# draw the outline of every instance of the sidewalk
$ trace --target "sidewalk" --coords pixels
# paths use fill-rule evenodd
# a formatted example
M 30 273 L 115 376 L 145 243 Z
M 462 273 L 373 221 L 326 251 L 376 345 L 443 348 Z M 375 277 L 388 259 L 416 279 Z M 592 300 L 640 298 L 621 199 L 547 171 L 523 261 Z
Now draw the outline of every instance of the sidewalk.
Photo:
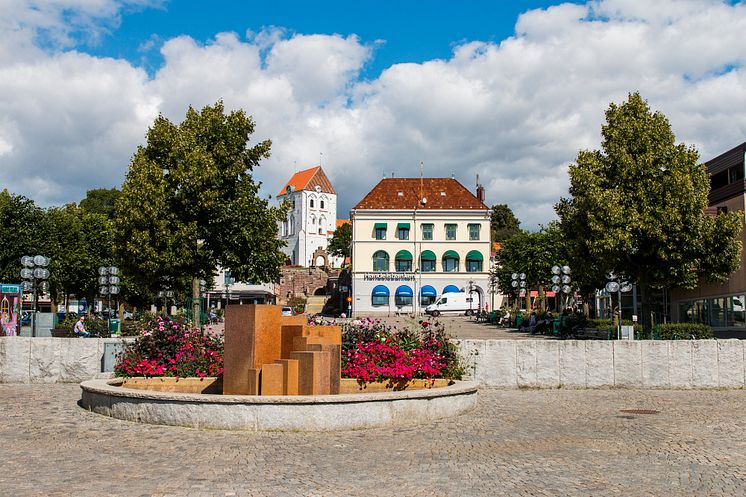
M 483 322 L 476 323 L 473 318 L 462 316 L 442 316 L 435 318 L 428 316 L 415 319 L 408 316 L 393 316 L 391 317 L 379 317 L 384 322 L 391 325 L 408 325 L 412 326 L 417 325 L 420 320 L 442 322 L 445 326 L 447 331 L 452 337 L 462 339 L 554 339 L 551 337 L 521 332 L 514 328 L 505 328 Z

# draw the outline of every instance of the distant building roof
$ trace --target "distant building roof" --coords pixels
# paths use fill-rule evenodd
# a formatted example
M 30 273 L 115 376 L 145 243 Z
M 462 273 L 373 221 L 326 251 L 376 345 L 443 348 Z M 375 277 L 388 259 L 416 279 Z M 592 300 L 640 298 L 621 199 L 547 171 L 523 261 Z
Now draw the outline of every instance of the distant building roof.
M 446 210 L 488 210 L 487 206 L 457 180 L 450 178 L 383 178 L 353 209 L 398 209 L 407 210 L 411 209 Z M 422 197 L 426 197 L 426 203 L 421 203 Z
M 342 226 L 344 224 L 350 224 L 350 220 L 348 219 L 337 219 L 336 222 L 336 228 L 338 228 Z
M 336 194 L 328 178 L 320 165 L 312 168 L 301 171 L 295 173 L 276 196 L 280 197 L 286 194 L 289 186 L 292 191 L 310 190 L 314 190 L 316 186 L 319 186 L 322 192 Z

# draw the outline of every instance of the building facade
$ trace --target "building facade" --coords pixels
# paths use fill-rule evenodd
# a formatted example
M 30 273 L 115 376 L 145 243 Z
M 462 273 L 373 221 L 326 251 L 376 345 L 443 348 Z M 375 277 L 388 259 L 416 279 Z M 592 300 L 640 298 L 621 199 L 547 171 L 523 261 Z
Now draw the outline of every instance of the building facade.
M 278 237 L 288 244 L 282 250 L 287 256 L 290 264 L 305 267 L 329 265 L 337 268 L 342 263 L 335 258 L 327 257 L 325 252 L 331 235 L 337 227 L 337 196 L 321 165 L 295 173 L 276 196 L 279 202 L 288 202 L 291 208 L 286 219 L 278 224 Z
M 218 268 L 216 277 L 213 282 L 212 288 L 205 293 L 207 307 L 221 309 L 227 305 L 244 304 L 275 304 L 275 284 L 271 283 L 263 284 L 256 284 L 236 281 L 229 270 Z
M 490 259 L 490 213 L 483 201 L 483 188 L 478 187 L 479 198 L 453 178 L 390 178 L 381 180 L 351 211 L 352 231 L 352 306 L 354 315 L 410 313 L 417 314 L 443 294 L 450 292 L 469 292 L 473 294 L 474 310 L 483 309 L 488 302 Z
M 746 251 L 743 251 L 740 269 L 732 274 L 727 282 L 720 284 L 701 284 L 696 288 L 691 290 L 675 289 L 671 291 L 671 312 L 673 321 L 702 323 L 710 325 L 719 337 L 731 336 L 746 337 Z M 709 195 L 709 203 L 711 214 L 735 211 L 746 212 L 746 188 L 744 159 L 746 155 L 746 142 L 705 163 L 711 178 L 711 189 Z M 742 231 L 742 242 L 746 247 L 746 232 Z

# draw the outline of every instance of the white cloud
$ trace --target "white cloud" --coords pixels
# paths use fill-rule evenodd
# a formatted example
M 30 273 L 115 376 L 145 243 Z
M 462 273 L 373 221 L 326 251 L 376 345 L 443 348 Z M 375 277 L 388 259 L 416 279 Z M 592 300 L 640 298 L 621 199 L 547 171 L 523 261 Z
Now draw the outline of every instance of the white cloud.
M 392 65 L 373 81 L 359 81 L 358 75 L 374 49 L 354 36 L 310 34 L 292 36 L 278 27 L 245 36 L 223 32 L 205 44 L 185 36 L 164 40 L 161 51 L 165 61 L 152 78 L 126 61 L 92 57 L 71 48 L 81 30 L 102 33 L 116 25 L 124 1 L 90 0 L 44 2 L 46 8 L 37 13 L 31 0 L 10 0 L 0 6 L 0 172 L 5 187 L 45 204 L 79 200 L 87 188 L 121 184 L 130 157 L 157 112 L 181 120 L 188 105 L 200 107 L 222 98 L 229 108 L 243 108 L 257 120 L 256 139 L 273 139 L 273 156 L 256 173 L 265 183 L 265 193 L 274 195 L 293 170 L 314 165 L 323 151 L 325 167 L 340 195 L 340 218 L 386 173 L 415 176 L 424 160 L 426 175 L 455 176 L 471 189 L 477 173 L 487 188 L 488 203 L 508 203 L 530 228 L 553 218 L 552 205 L 567 191 L 567 167 L 581 148 L 598 148 L 603 114 L 610 101 L 621 102 L 629 92 L 639 90 L 654 108 L 667 114 L 679 139 L 697 146 L 706 160 L 746 140 L 746 118 L 740 111 L 746 103 L 745 46 L 746 7 L 712 0 L 659 1 L 601 0 L 582 5 L 565 4 L 525 13 L 516 22 L 516 35 L 497 44 L 475 41 L 456 46 L 450 59 Z M 65 25 L 72 12 L 76 23 Z

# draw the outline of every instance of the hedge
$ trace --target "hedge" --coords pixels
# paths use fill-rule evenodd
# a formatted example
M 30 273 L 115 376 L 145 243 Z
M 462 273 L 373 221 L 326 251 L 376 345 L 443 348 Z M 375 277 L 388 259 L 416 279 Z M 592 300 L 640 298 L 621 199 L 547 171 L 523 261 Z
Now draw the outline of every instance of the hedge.
M 711 327 L 703 324 L 683 323 L 669 323 L 660 325 L 660 339 L 667 340 L 707 339 L 713 338 Z

